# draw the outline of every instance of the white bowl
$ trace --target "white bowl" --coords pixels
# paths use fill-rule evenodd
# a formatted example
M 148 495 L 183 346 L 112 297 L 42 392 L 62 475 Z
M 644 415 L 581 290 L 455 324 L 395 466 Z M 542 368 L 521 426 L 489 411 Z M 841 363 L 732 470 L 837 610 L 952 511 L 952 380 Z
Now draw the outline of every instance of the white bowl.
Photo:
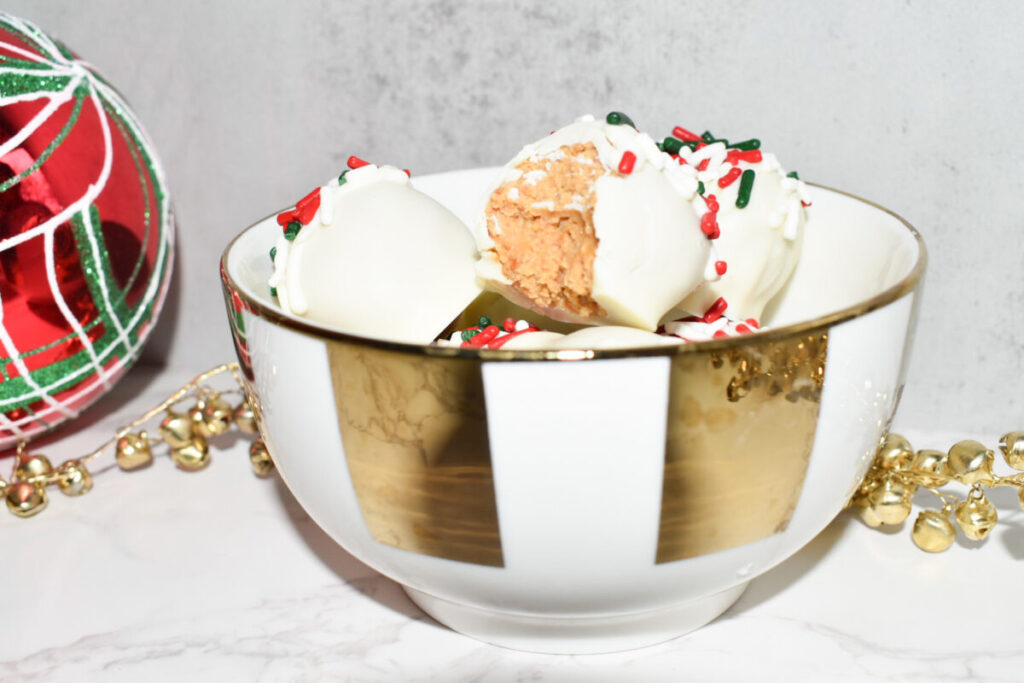
M 607 652 L 653 644 L 682 634 L 713 620 L 737 599 L 750 580 L 797 552 L 836 516 L 862 477 L 899 399 L 926 255 L 919 235 L 903 220 L 879 207 L 836 191 L 816 187 L 807 225 L 803 257 L 789 285 L 765 316 L 771 328 L 755 335 L 690 345 L 609 351 L 513 352 L 419 346 L 368 339 L 284 315 L 268 294 L 269 249 L 279 229 L 272 217 L 247 229 L 225 250 L 221 269 L 236 346 L 267 445 L 285 482 L 313 519 L 353 555 L 404 586 L 410 597 L 436 620 L 473 637 L 512 648 L 557 653 Z M 467 219 L 495 172 L 482 168 L 419 178 L 416 185 Z

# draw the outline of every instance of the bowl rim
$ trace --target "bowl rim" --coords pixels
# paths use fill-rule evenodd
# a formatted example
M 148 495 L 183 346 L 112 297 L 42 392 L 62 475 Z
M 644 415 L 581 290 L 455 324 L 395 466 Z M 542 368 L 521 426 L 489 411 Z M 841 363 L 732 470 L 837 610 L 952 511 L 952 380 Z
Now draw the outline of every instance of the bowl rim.
M 911 270 L 897 283 L 867 299 L 815 318 L 778 327 L 771 327 L 749 334 L 732 337 L 671 345 L 643 346 L 615 349 L 503 350 L 402 342 L 358 335 L 329 326 L 293 317 L 248 294 L 228 270 L 228 257 L 240 239 L 250 231 L 280 213 L 276 211 L 241 230 L 226 246 L 219 262 L 222 286 L 230 297 L 236 294 L 251 311 L 275 325 L 324 340 L 340 341 L 400 352 L 421 355 L 496 361 L 562 360 L 571 361 L 598 359 L 675 356 L 681 354 L 726 350 L 749 345 L 751 341 L 768 342 L 821 333 L 838 324 L 861 316 L 895 302 L 915 289 L 921 281 L 926 268 L 927 252 L 922 236 L 906 219 L 874 202 L 844 191 L 807 181 L 810 186 L 850 198 L 874 208 L 892 217 L 905 227 L 914 240 L 918 249 L 917 258 Z M 424 175 L 423 179 L 435 177 L 482 169 L 465 169 Z

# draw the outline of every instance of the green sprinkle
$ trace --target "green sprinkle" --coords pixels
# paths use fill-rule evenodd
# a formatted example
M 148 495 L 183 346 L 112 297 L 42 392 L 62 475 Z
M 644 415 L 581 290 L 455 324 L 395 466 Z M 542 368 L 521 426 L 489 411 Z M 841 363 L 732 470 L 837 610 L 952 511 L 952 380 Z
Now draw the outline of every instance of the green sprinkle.
M 688 148 L 689 148 L 691 152 L 695 152 L 700 141 L 684 141 L 682 144 Z
M 656 142 L 656 145 L 660 152 L 665 152 L 665 147 L 663 143 L 664 142 Z
M 748 169 L 743 172 L 740 180 L 740 184 L 736 201 L 735 206 L 741 209 L 747 206 L 750 200 L 752 189 L 756 174 L 753 169 Z
M 461 332 L 461 337 L 464 342 L 468 342 L 479 333 L 479 330 L 470 329 L 466 329 Z
M 344 185 L 347 181 L 345 177 L 348 172 L 347 168 L 346 170 L 341 173 L 338 177 L 338 184 L 339 186 Z
M 272 262 L 276 259 L 277 250 L 276 246 L 271 248 L 269 255 L 270 255 L 270 259 Z
M 670 154 L 678 154 L 683 146 L 683 141 L 670 136 L 665 138 L 661 144 L 664 151 Z
M 292 241 L 295 239 L 302 227 L 300 223 L 296 221 L 292 221 L 287 224 L 284 233 L 285 240 Z
M 715 136 L 709 131 L 705 131 L 701 134 L 701 138 L 705 143 L 709 143 L 715 140 Z
M 606 118 L 606 122 L 611 125 L 628 125 L 636 129 L 635 125 L 631 118 L 622 112 L 612 111 L 607 114 Z
M 277 290 L 275 287 L 271 287 L 270 290 L 270 294 L 271 296 L 276 298 L 278 295 Z
M 487 316 L 480 316 L 478 323 L 479 327 L 482 329 L 492 324 L 491 319 Z
M 730 148 L 737 149 L 743 151 L 750 151 L 759 149 L 761 144 L 760 139 L 751 139 L 744 141 L 727 145 Z
M 793 171 L 788 173 L 785 176 L 799 180 L 799 176 L 797 172 Z
M 703 182 L 702 181 L 698 181 L 698 194 L 699 194 L 703 195 L 705 191 L 705 187 Z

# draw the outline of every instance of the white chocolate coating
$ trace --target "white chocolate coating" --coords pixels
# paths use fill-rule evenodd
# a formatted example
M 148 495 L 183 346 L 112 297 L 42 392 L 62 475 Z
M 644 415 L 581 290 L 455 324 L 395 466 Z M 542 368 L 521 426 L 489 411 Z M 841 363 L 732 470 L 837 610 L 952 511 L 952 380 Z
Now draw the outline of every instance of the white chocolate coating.
M 725 161 L 727 152 L 723 143 L 718 142 L 693 152 L 684 147 L 680 155 L 695 166 L 705 159 L 710 160 L 707 169 L 697 174 L 705 186 L 705 196 L 714 194 L 720 206 L 717 217 L 720 235 L 714 242 L 715 258 L 726 262 L 728 271 L 719 278 L 711 278 L 680 303 L 679 309 L 700 316 L 720 297 L 726 300 L 730 317 L 738 319 L 759 318 L 769 300 L 780 291 L 792 273 L 800 256 L 806 214 L 800 201 L 809 201 L 806 186 L 798 180 L 787 176 L 774 155 L 762 152 L 762 161 L 754 163 L 739 161 L 736 167 L 742 170 L 752 169 L 756 174 L 748 205 L 743 209 L 735 206 L 740 184 L 739 178 L 723 189 L 717 182 L 735 166 Z M 707 211 L 705 201 L 699 197 L 693 204 L 701 215 Z
M 591 296 L 608 314 L 600 318 L 581 316 L 565 310 L 539 307 L 524 296 L 502 272 L 489 230 L 500 230 L 494 218 L 483 216 L 477 227 L 476 239 L 481 255 L 476 274 L 483 288 L 498 292 L 515 303 L 557 320 L 586 324 L 621 324 L 654 331 L 663 315 L 704 281 L 711 251 L 692 206 L 698 186 L 694 171 L 661 152 L 651 138 L 627 125 L 611 125 L 587 116 L 524 148 L 503 169 L 493 188 L 524 177 L 516 166 L 527 160 L 540 162 L 560 157 L 563 147 L 579 143 L 593 143 L 605 172 L 594 183 L 593 229 L 598 242 L 594 264 Z M 630 151 L 637 157 L 632 172 L 626 176 L 616 172 L 624 153 Z M 545 207 L 553 210 L 583 208 L 571 205 L 566 207 Z M 536 181 L 526 174 L 526 182 Z
M 333 181 L 320 189 L 321 205 L 314 217 L 291 242 L 279 237 L 270 286 L 277 289 L 279 303 L 286 312 L 361 335 L 412 343 L 430 343 L 480 292 L 474 276 L 475 249 L 473 238 L 466 225 L 436 201 L 412 187 L 406 174 L 397 168 L 368 165 L 348 172 L 343 186 Z
M 586 328 L 564 335 L 552 332 L 542 331 L 525 334 L 512 339 L 500 348 L 505 350 L 609 349 L 675 345 L 682 343 L 681 339 L 675 337 L 660 335 L 633 327 L 606 325 Z

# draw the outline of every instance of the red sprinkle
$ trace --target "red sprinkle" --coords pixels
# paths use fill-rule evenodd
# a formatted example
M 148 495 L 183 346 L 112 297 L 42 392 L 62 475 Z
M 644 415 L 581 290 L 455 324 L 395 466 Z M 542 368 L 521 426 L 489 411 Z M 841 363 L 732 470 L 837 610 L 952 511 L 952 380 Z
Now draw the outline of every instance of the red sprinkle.
M 515 329 L 516 319 L 509 317 L 504 320 L 502 327 L 504 331 L 509 332 L 513 332 Z
M 720 296 L 706 311 L 703 317 L 703 322 L 710 323 L 720 319 L 727 308 L 727 303 L 725 299 Z
M 348 158 L 347 164 L 350 169 L 356 169 L 365 166 L 370 163 L 357 157 L 353 155 Z
M 759 322 L 754 318 L 749 318 L 744 321 L 749 325 L 749 326 L 755 329 L 759 329 Z
M 736 331 L 741 334 L 747 334 L 752 332 L 751 328 L 744 324 L 741 323 L 736 325 Z
M 806 208 L 807 207 L 811 206 L 811 203 L 809 202 L 801 201 L 801 205 Z
M 732 149 L 727 152 L 726 161 L 735 166 L 740 160 L 748 163 L 757 163 L 761 162 L 763 158 L 760 150 L 742 150 Z
M 724 260 L 719 260 L 715 262 L 715 269 L 718 275 L 724 275 L 727 271 L 727 264 Z
M 295 210 L 289 210 L 278 215 L 276 220 L 279 225 L 283 227 L 287 226 L 288 223 L 294 220 L 295 216 Z
M 409 169 L 403 169 L 404 173 L 409 177 L 411 177 L 411 173 Z
M 514 338 L 526 333 L 539 331 L 540 329 L 531 325 L 530 327 L 519 331 L 515 331 L 494 340 L 488 345 L 488 348 L 495 349 L 501 348 L 505 343 Z
M 674 127 L 672 132 L 673 136 L 685 142 L 702 141 L 701 137 L 679 126 Z
M 723 330 L 718 330 L 713 333 L 713 338 L 717 339 L 728 338 L 729 335 Z
M 742 171 L 739 167 L 734 167 L 725 175 L 718 180 L 719 187 L 726 188 L 741 176 Z
M 707 170 L 710 160 L 709 158 L 705 158 L 696 167 L 698 171 L 703 171 Z
M 703 233 L 711 239 L 714 239 L 713 235 L 719 231 L 714 213 L 709 211 L 710 212 L 704 214 L 701 219 L 701 229 Z
M 304 225 L 310 223 L 319 207 L 321 201 L 319 188 L 318 188 L 299 201 L 296 206 L 295 212 L 299 222 Z
M 714 194 L 704 195 L 705 201 L 709 211 L 713 213 L 717 213 L 720 207 Z
M 631 151 L 626 150 L 623 154 L 618 167 L 619 174 L 627 175 L 632 173 L 636 159 L 635 154 Z
M 469 340 L 470 346 L 483 346 L 495 338 L 499 334 L 500 330 L 496 325 L 489 325 L 476 335 Z

